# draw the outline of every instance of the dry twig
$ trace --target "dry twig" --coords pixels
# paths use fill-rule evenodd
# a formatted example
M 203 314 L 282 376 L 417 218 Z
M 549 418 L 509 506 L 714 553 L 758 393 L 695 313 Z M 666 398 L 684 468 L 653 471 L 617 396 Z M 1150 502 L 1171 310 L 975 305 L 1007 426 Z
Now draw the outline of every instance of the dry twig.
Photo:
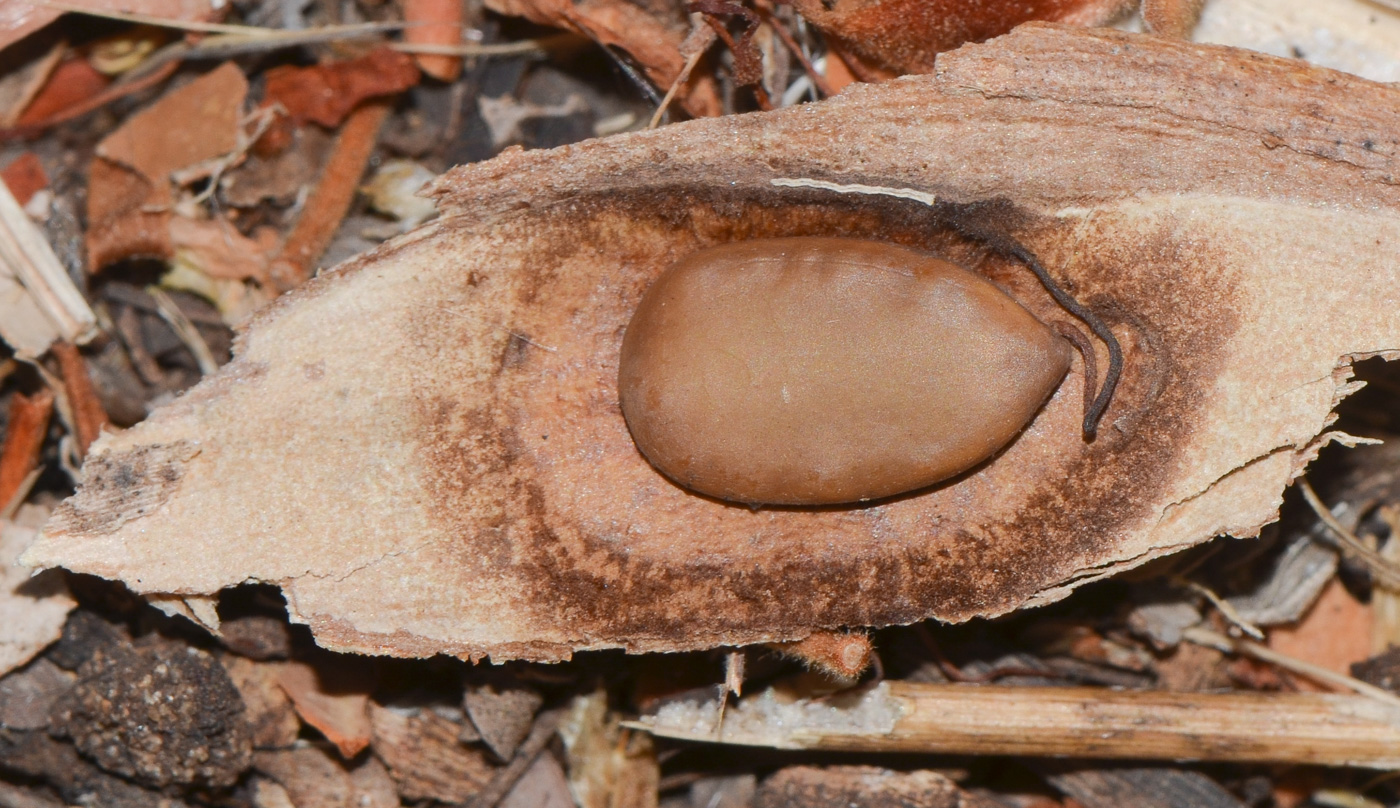
M 345 120 L 333 151 L 325 163 L 316 187 L 308 199 L 271 270 L 272 279 L 284 291 L 297 286 L 310 278 L 316 261 L 329 244 L 354 199 L 367 162 L 373 151 L 380 129 L 390 110 L 390 105 L 383 101 L 371 101 L 357 108 Z
M 26 481 L 32 476 L 38 461 L 53 409 L 54 397 L 51 391 L 42 390 L 31 397 L 16 393 L 12 398 L 3 446 L 0 450 L 0 507 L 8 507 L 12 500 L 24 493 Z
M 58 364 L 67 398 L 71 407 L 79 458 L 86 456 L 88 449 L 100 434 L 103 426 L 108 423 L 107 415 L 92 383 L 86 363 L 76 347 L 66 341 L 54 344 L 52 351 Z
M 933 684 L 891 681 L 839 706 L 761 704 L 765 696 L 749 697 L 731 709 L 722 732 L 724 743 L 782 748 L 887 753 L 1061 756 L 1085 758 L 1279 762 L 1388 768 L 1400 765 L 1400 708 L 1365 697 L 1331 694 L 1237 692 L 1225 694 L 1111 690 L 1102 688 L 1016 687 Z M 715 735 L 683 720 L 668 724 L 666 712 L 632 724 L 661 736 L 696 741 L 713 741 Z

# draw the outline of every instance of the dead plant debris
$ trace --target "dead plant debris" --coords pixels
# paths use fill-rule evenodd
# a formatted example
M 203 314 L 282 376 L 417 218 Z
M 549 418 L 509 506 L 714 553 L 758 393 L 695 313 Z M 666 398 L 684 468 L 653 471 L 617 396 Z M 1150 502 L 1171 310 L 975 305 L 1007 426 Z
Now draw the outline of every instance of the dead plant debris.
M 933 808 L 1299 808 L 1400 805 L 1400 594 L 1400 444 L 1367 445 L 1400 434 L 1400 376 L 1378 359 L 1399 353 L 1395 112 L 1400 74 L 1400 12 L 1363 0 L 793 0 L 298 0 L 38 0 L 0 7 L 0 806 L 163 808 L 808 808 L 903 805 Z M 616 409 L 616 347 L 637 298 L 661 267 L 709 243 L 788 235 L 856 235 L 936 251 L 982 273 L 1043 319 L 1055 308 L 1006 248 L 1014 238 L 1115 331 L 1127 357 L 1123 386 L 1092 443 L 1077 428 L 1085 383 L 1106 361 L 1077 362 L 1050 402 L 1002 455 L 922 494 L 841 509 L 747 509 L 701 499 L 670 484 L 640 458 Z

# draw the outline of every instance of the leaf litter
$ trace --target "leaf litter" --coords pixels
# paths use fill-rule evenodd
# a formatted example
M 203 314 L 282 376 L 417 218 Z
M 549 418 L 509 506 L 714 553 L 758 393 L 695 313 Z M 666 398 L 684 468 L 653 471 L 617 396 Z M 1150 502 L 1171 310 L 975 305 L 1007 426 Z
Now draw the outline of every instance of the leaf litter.
M 1399 433 L 1382 398 L 1330 422 L 1353 361 L 1398 349 L 1389 319 L 1367 315 L 1389 277 L 1372 244 L 1391 230 L 1384 90 L 1284 60 L 1044 27 L 936 58 L 964 41 L 880 26 L 895 6 L 582 3 L 443 4 L 358 4 L 349 16 L 316 2 L 278 14 L 240 3 L 190 13 L 127 6 L 80 31 L 71 13 L 38 36 L 18 22 L 10 124 L 31 141 L 1 156 L 21 214 L 42 240 L 68 227 L 88 244 L 19 281 L 0 369 L 6 428 L 0 475 L 17 508 L 59 508 L 29 560 L 66 569 L 34 577 L 15 565 L 17 653 L 1 683 L 0 777 L 49 801 L 200 805 L 231 797 L 256 805 L 794 805 L 1145 804 L 1163 794 L 1211 806 L 1393 798 L 1390 785 L 1347 767 L 1387 766 L 1395 738 L 1385 650 L 1396 635 L 1386 462 L 1370 448 L 1322 451 L 1329 435 Z M 637 459 L 616 421 L 607 361 L 630 301 L 665 263 L 708 242 L 806 233 L 862 235 L 942 251 L 986 274 L 1044 316 L 1049 304 L 996 246 L 1012 233 L 1112 318 L 1131 360 L 1124 391 L 1098 444 L 1063 440 L 1084 372 L 1080 368 L 1012 450 L 943 490 L 842 513 L 740 512 L 673 490 Z M 1328 10 L 1350 49 L 1321 47 L 1311 10 L 1287 6 L 1265 35 L 1249 2 L 1218 0 L 1205 6 L 1200 34 L 1383 78 L 1394 56 L 1351 1 Z M 958 747 L 952 723 L 918 729 L 900 709 L 952 685 L 1024 704 L 1078 761 L 1051 767 L 983 725 Z M 1083 711 L 1183 721 L 1151 698 L 1162 687 L 1195 705 L 1197 748 L 1115 746 L 1142 766 L 1109 767 L 1056 716 L 1063 697 Z M 1172 93 L 1151 62 L 1192 86 L 1214 86 L 1207 59 L 1283 108 L 1311 102 L 1331 110 L 1328 125 Z M 767 758 L 714 740 L 809 749 L 797 728 L 811 716 L 880 766 L 836 766 L 830 757 Z M 1310 477 L 1358 547 L 1337 558 L 1330 533 L 1281 491 L 1321 451 Z M 162 684 L 171 736 L 156 749 L 138 733 L 153 720 L 128 696 L 128 680 Z M 1294 734 L 1252 747 L 1212 720 L 1256 722 L 1254 695 Z M 995 755 L 974 767 L 906 770 L 891 748 Z M 1023 21 L 988 6 L 960 23 L 984 40 Z M 1156 3 L 1143 11 L 1157 32 L 1190 23 L 1191 4 Z M 1091 24 L 1117 8 L 1061 4 L 1038 17 Z M 924 82 L 855 87 L 811 108 L 852 81 L 931 71 Z M 592 135 L 723 114 L 724 118 L 571 145 Z M 1303 779 L 1263 763 L 1301 763 L 1307 742 L 1322 773 Z M 564 39 L 520 26 L 513 16 L 575 32 Z M 410 232 L 331 272 L 325 265 Z M 1152 766 L 1161 757 L 1242 762 Z M 1346 725 L 1346 744 L 1307 734 Z M 886 191 L 857 199 L 834 190 L 857 186 Z M 603 648 L 674 653 L 624 658 Z M 991 705 L 974 722 L 1009 718 Z

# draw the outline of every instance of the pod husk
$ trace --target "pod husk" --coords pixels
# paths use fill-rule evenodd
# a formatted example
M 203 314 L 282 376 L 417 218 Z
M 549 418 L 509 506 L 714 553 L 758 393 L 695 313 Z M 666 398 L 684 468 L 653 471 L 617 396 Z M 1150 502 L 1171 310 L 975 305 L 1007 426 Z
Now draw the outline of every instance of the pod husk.
M 231 365 L 137 427 L 95 443 L 81 491 L 59 510 L 25 560 L 113 578 L 216 623 L 208 600 L 223 588 L 254 580 L 281 586 L 292 612 L 329 648 L 396 655 L 560 659 L 579 649 L 680 650 L 801 638 L 817 628 L 966 620 L 1057 600 L 1080 585 L 1225 533 L 1250 537 L 1275 516 L 1284 488 L 1316 453 L 1355 358 L 1400 349 L 1399 189 L 1395 183 L 1400 90 L 1293 61 L 1118 32 L 1029 25 L 995 41 L 940 56 L 935 74 L 854 89 L 820 105 L 679 125 L 456 168 L 435 186 L 443 218 L 340 267 L 273 304 L 252 322 Z M 748 510 L 684 493 L 648 466 L 630 441 L 616 401 L 616 354 L 631 308 L 651 278 L 682 254 L 729 240 L 788 235 L 851 235 L 930 249 L 987 274 L 1045 320 L 1065 317 L 997 241 L 1010 234 L 1035 251 L 1058 280 L 1108 320 L 1124 344 L 1128 370 L 1094 442 L 1082 439 L 1082 367 L 1078 364 L 1019 440 L 989 462 L 937 488 L 867 507 Z M 772 184 L 781 178 L 916 189 L 939 203 Z

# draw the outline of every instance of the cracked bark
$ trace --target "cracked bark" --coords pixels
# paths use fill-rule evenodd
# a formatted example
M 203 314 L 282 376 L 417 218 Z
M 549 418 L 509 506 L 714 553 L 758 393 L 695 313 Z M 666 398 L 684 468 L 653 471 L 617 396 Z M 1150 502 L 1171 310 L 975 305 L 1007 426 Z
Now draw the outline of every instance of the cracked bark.
M 1385 303 L 1399 285 L 1400 191 L 1395 182 L 1400 90 L 1289 60 L 1115 32 L 1028 25 L 1008 36 L 940 56 L 934 75 L 857 88 L 816 106 L 679 125 L 542 152 L 515 152 L 453 171 L 436 185 L 442 219 L 334 270 L 262 311 L 241 340 L 236 362 L 138 427 L 94 444 L 88 482 L 47 527 L 26 561 L 121 579 L 138 592 L 199 596 L 251 579 L 281 584 L 294 614 L 328 647 L 386 654 L 556 659 L 586 647 L 665 651 L 798 639 L 815 629 L 994 615 L 1061 597 L 1080 584 L 1224 533 L 1249 536 L 1274 517 L 1284 487 L 1311 458 L 1346 382 L 1347 357 L 1400 350 L 1400 311 Z M 852 235 L 929 249 L 981 271 L 1044 318 L 1056 312 L 1034 279 L 984 240 L 1000 232 L 1024 242 L 1062 283 L 1109 321 L 1125 348 L 1128 372 L 1093 444 L 1078 429 L 1083 378 L 1078 366 L 1015 444 L 973 472 L 924 492 L 860 508 L 748 510 L 704 500 L 671 486 L 638 456 L 616 406 L 615 377 L 621 330 L 648 281 L 676 258 L 713 243 L 777 235 Z M 802 179 L 933 193 L 937 204 L 774 183 Z

